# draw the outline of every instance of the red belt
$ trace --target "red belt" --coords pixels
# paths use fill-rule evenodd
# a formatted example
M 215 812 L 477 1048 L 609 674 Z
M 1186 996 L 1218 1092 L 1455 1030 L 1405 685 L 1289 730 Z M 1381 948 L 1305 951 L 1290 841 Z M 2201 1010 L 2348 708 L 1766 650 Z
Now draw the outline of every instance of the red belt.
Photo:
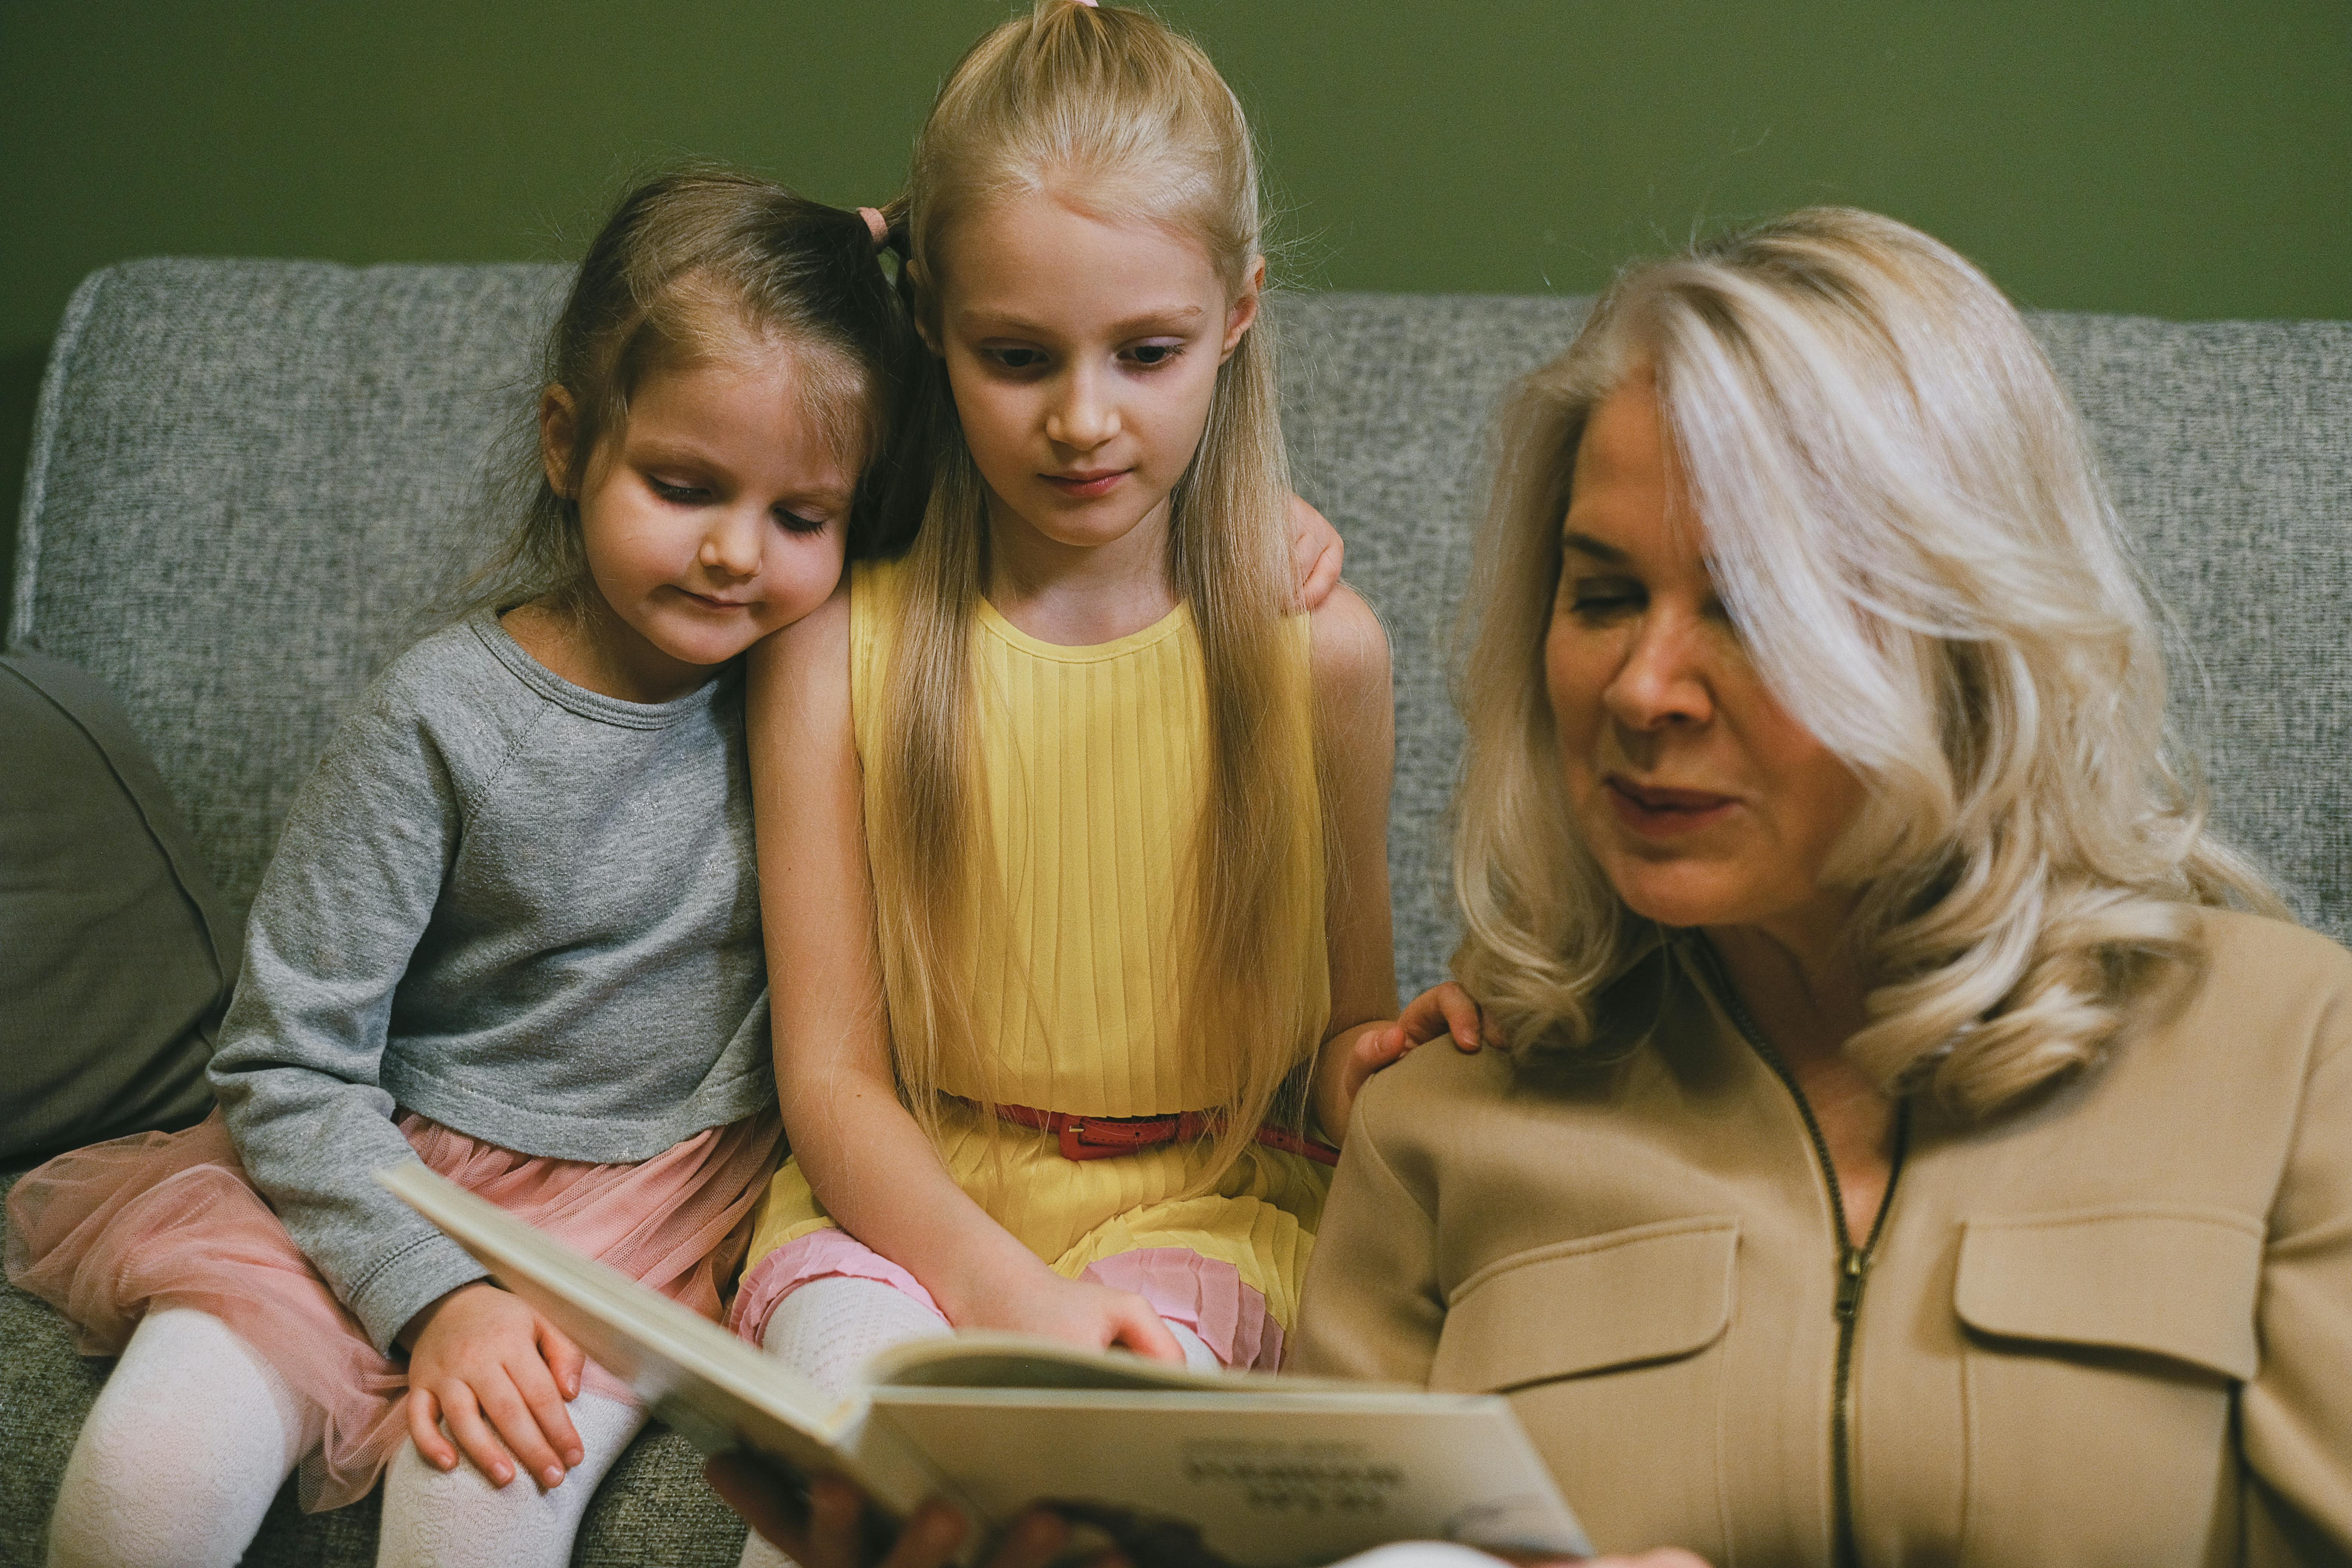
M 1127 1155 L 1149 1147 L 1210 1137 L 1217 1132 L 1223 1114 L 1213 1110 L 1149 1117 L 1121 1118 L 1087 1117 L 1015 1105 L 1000 1105 L 994 1109 L 1001 1119 L 1021 1126 L 1057 1133 L 1061 1155 L 1072 1161 L 1088 1161 Z M 1256 1143 L 1331 1165 L 1338 1163 L 1338 1149 L 1277 1127 L 1261 1126 L 1255 1134 Z

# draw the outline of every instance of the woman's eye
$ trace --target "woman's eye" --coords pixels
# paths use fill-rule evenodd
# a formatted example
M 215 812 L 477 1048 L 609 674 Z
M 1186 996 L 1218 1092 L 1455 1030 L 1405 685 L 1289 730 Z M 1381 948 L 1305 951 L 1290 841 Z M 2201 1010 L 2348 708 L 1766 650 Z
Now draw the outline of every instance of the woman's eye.
M 1639 585 L 1622 579 L 1599 578 L 1564 580 L 1561 599 L 1567 608 L 1583 618 L 1598 620 L 1640 608 L 1645 598 Z
M 1155 368 L 1171 362 L 1181 354 L 1183 348 L 1181 342 L 1148 342 L 1134 345 L 1125 351 L 1125 356 L 1132 363 L 1142 368 Z

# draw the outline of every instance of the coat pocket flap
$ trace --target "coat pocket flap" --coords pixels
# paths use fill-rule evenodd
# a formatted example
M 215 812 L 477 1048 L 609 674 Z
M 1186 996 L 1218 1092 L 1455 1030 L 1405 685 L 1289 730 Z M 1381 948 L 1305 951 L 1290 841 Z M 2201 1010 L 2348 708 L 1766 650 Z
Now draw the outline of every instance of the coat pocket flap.
M 1651 1224 L 1514 1254 L 1478 1269 L 1452 1293 L 1430 1380 L 1434 1388 L 1488 1392 L 1689 1354 L 1715 1342 L 1727 1328 L 1731 1310 L 1738 1222 L 1734 1216 L 1704 1216 Z
M 2264 1239 L 2261 1226 L 2246 1215 L 2218 1210 L 2144 1207 L 2116 1207 L 2040 1215 L 1969 1219 L 1964 1226 L 1954 1305 L 1969 1327 L 1994 1336 L 2122 1349 L 2161 1355 L 2242 1380 L 2255 1373 L 2259 1358 L 2254 1317 Z

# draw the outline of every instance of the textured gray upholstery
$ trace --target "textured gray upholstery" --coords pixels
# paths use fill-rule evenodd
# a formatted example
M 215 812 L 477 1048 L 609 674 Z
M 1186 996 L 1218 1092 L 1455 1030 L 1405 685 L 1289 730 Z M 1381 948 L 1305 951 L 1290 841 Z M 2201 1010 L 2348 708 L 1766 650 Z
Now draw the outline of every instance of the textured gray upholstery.
M 492 434 L 530 404 L 530 346 L 562 280 L 552 269 L 512 267 L 347 268 L 308 263 L 158 260 L 111 268 L 88 280 L 68 307 L 45 388 L 27 487 L 12 631 L 103 678 L 150 746 L 226 896 L 241 910 L 258 879 L 287 804 L 351 696 L 409 637 L 416 605 L 477 560 L 489 540 L 475 499 Z M 2292 882 L 2307 917 L 2341 939 L 2352 929 L 2352 323 L 2175 325 L 2136 319 L 2044 315 L 2034 322 L 2095 429 L 2116 494 L 2180 637 L 2210 682 L 2179 681 L 2224 824 Z M 1401 978 L 1409 991 L 1436 977 L 1450 944 L 1441 833 L 1459 738 L 1445 696 L 1446 637 L 1466 568 L 1487 411 L 1503 387 L 1566 342 L 1584 308 L 1579 300 L 1335 295 L 1285 304 L 1290 426 L 1300 487 L 1348 535 L 1349 576 L 1385 616 L 1396 645 L 1400 765 L 1391 834 Z M 45 1308 L 11 1292 L 0 1309 L 0 1560 L 29 1559 L 56 1473 L 95 1384 Z M 733 1562 L 735 1534 L 667 1436 L 642 1443 L 600 1500 L 580 1561 Z M 358 1509 L 319 1520 L 275 1516 L 256 1562 L 364 1562 L 373 1516 Z

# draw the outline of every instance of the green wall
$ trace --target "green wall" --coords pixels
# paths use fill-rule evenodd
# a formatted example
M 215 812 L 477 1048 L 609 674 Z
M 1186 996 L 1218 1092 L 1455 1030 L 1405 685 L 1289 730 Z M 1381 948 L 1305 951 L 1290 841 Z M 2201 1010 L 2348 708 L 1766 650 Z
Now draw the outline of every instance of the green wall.
M 2024 305 L 2184 317 L 2352 317 L 2352 5 L 2344 0 L 1856 3 L 1853 0 L 1162 0 L 1162 10 L 1203 39 L 1254 112 L 1286 219 L 1292 282 L 1342 289 L 1586 292 L 1625 254 L 1667 247 L 1696 227 L 1822 199 L 1871 205 L 1927 227 L 1974 257 Z M 888 194 L 936 78 L 1008 0 L 728 1 L 659 8 L 615 0 L 413 0 L 407 4 L 7 0 L 0 7 L 0 504 L 12 518 L 38 374 L 60 308 L 81 274 L 120 258 L 163 253 L 324 257 L 347 261 L 569 258 L 626 176 L 693 154 L 746 163 L 842 203 Z

